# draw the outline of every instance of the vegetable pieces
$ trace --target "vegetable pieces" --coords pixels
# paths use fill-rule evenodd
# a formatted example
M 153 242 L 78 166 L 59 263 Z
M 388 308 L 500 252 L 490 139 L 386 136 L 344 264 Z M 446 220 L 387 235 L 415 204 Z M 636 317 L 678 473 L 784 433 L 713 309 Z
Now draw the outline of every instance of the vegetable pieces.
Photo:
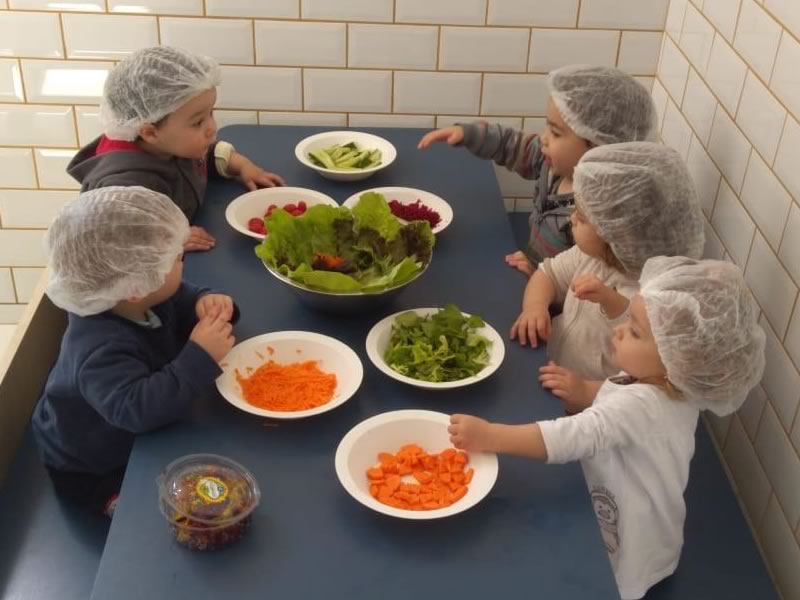
M 476 375 L 489 363 L 489 352 L 492 342 L 475 331 L 485 325 L 480 316 L 464 316 L 457 306 L 449 304 L 432 315 L 424 317 L 411 310 L 396 317 L 387 349 L 383 355 L 388 366 L 400 374 L 419 380 L 431 382 L 447 382 L 460 380 Z
M 397 200 L 392 200 L 388 203 L 391 211 L 395 216 L 406 221 L 421 220 L 425 220 L 429 222 L 431 228 L 435 228 L 437 224 L 441 221 L 441 217 L 438 212 L 423 204 L 419 198 L 413 203 L 407 204 L 403 204 Z
M 327 404 L 333 397 L 337 384 L 337 375 L 323 372 L 318 368 L 318 361 L 312 360 L 282 365 L 270 360 L 245 377 L 237 369 L 235 373 L 236 379 L 242 389 L 243 396 L 249 404 L 268 410 L 283 412 L 293 412 L 311 409 Z
M 255 217 L 248 220 L 248 229 L 252 232 L 264 235 L 268 235 L 268 230 L 265 223 L 265 219 L 269 218 L 278 207 L 277 205 L 271 204 L 262 218 Z M 291 203 L 284 206 L 283 209 L 291 215 L 294 216 L 299 216 L 305 213 L 307 209 L 307 205 L 306 202 L 301 200 L 297 204 Z
M 449 448 L 437 454 L 429 454 L 416 444 L 403 445 L 397 454 L 379 453 L 377 465 L 367 470 L 370 495 L 382 503 L 397 508 L 409 510 L 434 510 L 450 506 L 465 496 L 474 473 L 473 468 L 465 468 L 470 459 L 466 453 Z
M 340 145 L 339 144 L 326 148 L 309 152 L 308 158 L 315 165 L 326 169 L 338 171 L 356 171 L 379 166 L 382 158 L 381 151 L 377 149 L 371 150 L 360 148 L 354 141 Z

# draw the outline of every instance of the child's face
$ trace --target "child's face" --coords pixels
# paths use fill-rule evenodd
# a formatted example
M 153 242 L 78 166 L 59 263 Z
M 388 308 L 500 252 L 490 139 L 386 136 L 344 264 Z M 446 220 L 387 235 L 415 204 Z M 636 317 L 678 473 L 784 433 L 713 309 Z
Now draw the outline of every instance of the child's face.
M 590 143 L 576 135 L 564 122 L 552 99 L 548 97 L 547 106 L 547 112 L 546 127 L 541 137 L 542 147 L 542 152 L 551 166 L 551 174 L 571 179 L 573 175 L 573 171 L 580 159 L 591 147 Z
M 615 328 L 610 341 L 610 359 L 614 365 L 637 379 L 642 380 L 650 378 L 660 379 L 666 376 L 666 370 L 660 358 L 650 325 L 643 299 L 637 294 L 631 301 L 629 312 L 629 318 L 627 322 Z
M 580 209 L 576 207 L 570 215 L 570 221 L 572 230 L 572 234 L 576 244 L 583 253 L 596 258 L 604 259 L 608 248 L 606 243 L 597 233 L 595 229 L 588 221 Z
M 142 139 L 163 154 L 183 158 L 199 160 L 205 158 L 208 148 L 216 139 L 217 127 L 213 114 L 213 110 L 216 100 L 216 89 L 212 88 L 201 93 L 190 100 L 168 116 L 159 125 L 149 124 L 142 127 L 139 132 Z

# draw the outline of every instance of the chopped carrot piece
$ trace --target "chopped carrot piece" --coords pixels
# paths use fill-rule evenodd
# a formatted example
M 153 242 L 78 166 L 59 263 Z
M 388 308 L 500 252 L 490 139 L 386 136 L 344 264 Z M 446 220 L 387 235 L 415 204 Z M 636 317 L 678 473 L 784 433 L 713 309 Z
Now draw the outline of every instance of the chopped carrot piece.
M 384 479 L 384 474 L 383 470 L 379 467 L 376 467 L 368 469 L 367 474 L 368 479 L 373 480 Z

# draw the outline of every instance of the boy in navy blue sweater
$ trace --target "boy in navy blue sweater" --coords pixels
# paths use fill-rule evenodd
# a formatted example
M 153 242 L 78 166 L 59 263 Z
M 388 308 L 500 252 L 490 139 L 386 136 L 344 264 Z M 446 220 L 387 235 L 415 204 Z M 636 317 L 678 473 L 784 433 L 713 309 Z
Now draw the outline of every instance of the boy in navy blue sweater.
M 108 187 L 83 193 L 58 214 L 46 236 L 51 270 L 47 292 L 52 302 L 70 313 L 59 355 L 32 418 L 32 429 L 57 493 L 96 512 L 112 513 L 135 435 L 163 427 L 188 413 L 193 399 L 209 390 L 221 370 L 218 364 L 233 346 L 232 325 L 235 309 L 232 298 L 182 282 L 183 246 L 189 234 L 189 224 L 183 213 L 168 197 L 141 187 Z

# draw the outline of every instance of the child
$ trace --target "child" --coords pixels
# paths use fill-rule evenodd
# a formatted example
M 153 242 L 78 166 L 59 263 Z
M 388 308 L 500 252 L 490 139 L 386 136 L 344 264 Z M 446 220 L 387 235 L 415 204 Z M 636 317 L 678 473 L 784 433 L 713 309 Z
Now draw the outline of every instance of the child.
M 659 257 L 648 261 L 642 273 L 640 294 L 632 300 L 629 321 L 615 329 L 611 343 L 614 362 L 624 373 L 603 383 L 592 406 L 578 415 L 524 425 L 491 424 L 474 416 L 452 415 L 449 429 L 452 443 L 459 449 L 517 454 L 557 464 L 580 459 L 622 599 L 640 599 L 651 586 L 675 571 L 683 543 L 684 499 L 699 409 L 708 409 L 722 416 L 739 408 L 749 390 L 757 384 L 763 374 L 765 334 L 757 324 L 757 311 L 737 267 L 726 262 Z
M 569 216 L 574 206 L 573 185 L 573 170 L 583 154 L 592 147 L 614 143 L 649 140 L 655 135 L 656 112 L 650 93 L 629 75 L 615 68 L 572 65 L 552 71 L 547 78 L 550 94 L 548 99 L 546 128 L 541 136 L 521 132 L 498 124 L 491 125 L 483 121 L 436 130 L 425 135 L 417 146 L 423 150 L 436 141 L 446 141 L 451 145 L 462 145 L 480 158 L 490 159 L 527 179 L 535 180 L 534 207 L 530 219 L 531 233 L 527 249 L 506 256 L 506 263 L 529 276 L 545 258 L 552 257 L 574 245 Z
M 47 293 L 53 303 L 69 312 L 60 352 L 32 418 L 32 430 L 57 493 L 95 512 L 112 512 L 135 435 L 165 426 L 187 414 L 194 399 L 210 389 L 221 370 L 218 364 L 234 344 L 231 321 L 235 320 L 232 298 L 181 281 L 183 246 L 190 231 L 186 217 L 168 197 L 141 187 L 108 187 L 87 192 L 61 210 L 46 236 L 51 270 Z
M 603 380 L 617 371 L 609 360 L 606 342 L 613 326 L 625 318 L 629 298 L 634 294 L 641 269 L 648 258 L 662 255 L 701 258 L 704 248 L 704 230 L 702 212 L 684 162 L 675 151 L 664 145 L 648 142 L 633 142 L 598 147 L 587 152 L 576 167 L 574 176 L 576 207 L 571 219 L 576 246 L 554 258 L 546 259 L 529 280 L 524 295 L 522 312 L 511 329 L 511 337 L 535 347 L 539 339 L 548 340 L 548 355 L 555 363 L 574 371 L 580 379 Z M 548 308 L 555 302 L 563 304 L 563 313 L 551 321 Z
M 121 61 L 111 72 L 105 82 L 101 113 L 105 134 L 81 149 L 68 165 L 67 172 L 81 184 L 81 191 L 110 186 L 142 186 L 162 193 L 173 199 L 191 222 L 204 199 L 208 176 L 237 177 L 250 190 L 284 184 L 283 179 L 258 167 L 226 142 L 216 142 L 217 127 L 213 115 L 220 78 L 220 69 L 213 60 L 171 47 L 159 46 L 140 50 Z M 185 251 L 208 250 L 214 246 L 214 238 L 200 227 L 192 227 Z

